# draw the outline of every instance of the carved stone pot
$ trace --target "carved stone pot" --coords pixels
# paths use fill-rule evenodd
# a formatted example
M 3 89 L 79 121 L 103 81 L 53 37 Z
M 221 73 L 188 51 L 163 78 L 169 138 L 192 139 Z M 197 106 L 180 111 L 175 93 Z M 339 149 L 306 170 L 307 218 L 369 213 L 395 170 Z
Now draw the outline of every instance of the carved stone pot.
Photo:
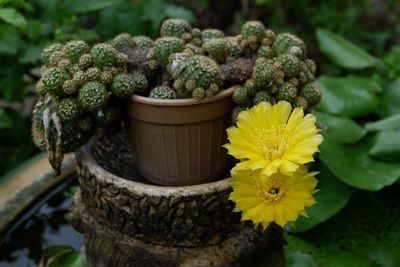
M 128 147 L 122 145 L 126 138 L 122 134 L 100 140 L 94 141 L 76 153 L 80 186 L 74 197 L 71 222 L 75 229 L 84 233 L 87 265 L 99 267 L 106 266 L 114 267 L 143 266 L 258 266 L 283 266 L 282 237 L 282 228 L 272 225 L 265 231 L 255 228 L 251 225 L 240 221 L 240 214 L 232 212 L 234 205 L 228 199 L 231 189 L 228 178 L 215 182 L 192 186 L 170 187 L 154 185 L 144 181 L 136 170 Z

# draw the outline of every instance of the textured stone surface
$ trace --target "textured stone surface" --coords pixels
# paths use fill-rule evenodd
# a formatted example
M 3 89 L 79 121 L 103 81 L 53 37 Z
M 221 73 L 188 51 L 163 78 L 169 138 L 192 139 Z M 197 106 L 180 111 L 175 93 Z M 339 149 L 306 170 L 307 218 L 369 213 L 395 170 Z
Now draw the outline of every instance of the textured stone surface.
M 259 252 L 275 251 L 271 259 L 277 260 L 276 267 L 282 262 L 280 229 L 271 229 L 264 232 L 259 229 L 255 229 L 249 224 L 240 221 L 240 214 L 232 212 L 234 205 L 228 199 L 231 188 L 227 179 L 200 185 L 180 187 L 169 187 L 152 185 L 143 180 L 134 168 L 134 159 L 130 156 L 129 148 L 126 144 L 124 134 L 113 137 L 107 137 L 92 143 L 80 150 L 77 154 L 80 189 L 76 194 L 72 210 L 74 227 L 84 233 L 86 250 L 89 266 L 211 266 L 234 266 L 247 261 Z

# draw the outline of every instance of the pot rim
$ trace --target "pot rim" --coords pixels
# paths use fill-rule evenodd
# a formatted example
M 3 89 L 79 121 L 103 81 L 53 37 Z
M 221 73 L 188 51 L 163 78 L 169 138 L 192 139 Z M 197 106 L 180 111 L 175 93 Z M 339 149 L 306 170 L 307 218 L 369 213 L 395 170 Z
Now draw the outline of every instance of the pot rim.
M 192 98 L 178 99 L 159 99 L 153 98 L 137 95 L 133 95 L 130 100 L 134 102 L 137 102 L 149 105 L 158 106 L 185 106 L 202 104 L 219 100 L 220 99 L 227 97 L 229 95 L 233 94 L 233 93 L 239 86 L 240 85 L 235 85 L 221 91 L 212 97 L 201 99 L 203 100 L 196 100 Z
M 74 153 L 77 159 L 89 168 L 92 173 L 96 174 L 96 179 L 101 179 L 108 183 L 112 183 L 119 188 L 128 188 L 138 193 L 143 194 L 161 197 L 162 196 L 167 196 L 179 194 L 183 197 L 186 196 L 190 196 L 212 192 L 219 192 L 231 187 L 230 183 L 231 179 L 230 174 L 228 177 L 224 177 L 218 180 L 211 182 L 193 185 L 175 186 L 170 186 L 150 184 L 138 181 L 135 181 L 119 176 L 104 168 L 98 163 L 91 149 L 95 146 L 96 141 L 98 141 L 98 137 L 95 137 L 87 144 Z

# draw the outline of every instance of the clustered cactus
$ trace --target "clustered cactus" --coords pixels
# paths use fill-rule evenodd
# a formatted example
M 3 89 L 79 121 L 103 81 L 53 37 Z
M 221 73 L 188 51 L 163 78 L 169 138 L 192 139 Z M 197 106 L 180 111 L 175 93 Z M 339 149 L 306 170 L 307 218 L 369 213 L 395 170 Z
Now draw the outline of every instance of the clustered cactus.
M 95 133 L 107 128 L 115 122 L 119 123 L 119 101 L 130 97 L 135 94 L 161 99 L 192 98 L 199 100 L 215 95 L 223 88 L 240 85 L 233 95 L 234 104 L 233 119 L 241 111 L 263 101 L 274 102 L 285 100 L 308 111 L 319 102 L 321 94 L 314 77 L 316 70 L 315 62 L 307 58 L 306 49 L 303 41 L 294 35 L 287 33 L 276 34 L 258 21 L 245 22 L 238 36 L 227 36 L 219 29 L 203 29 L 193 28 L 187 21 L 180 19 L 167 19 L 161 24 L 160 37 L 154 40 L 145 36 L 132 36 L 126 32 L 115 37 L 109 44 L 101 43 L 92 46 L 81 40 L 69 42 L 65 44 L 53 44 L 42 51 L 42 77 L 37 83 L 36 88 L 40 97 L 34 112 L 32 132 L 36 144 L 41 148 L 50 152 L 50 162 L 59 171 L 62 154 L 75 150 L 90 139 Z
M 38 147 L 49 152 L 50 163 L 59 172 L 63 154 L 74 151 L 91 138 L 95 132 L 110 128 L 110 124 L 117 120 L 119 113 L 114 104 L 118 99 L 130 97 L 134 93 L 142 93 L 147 87 L 148 83 L 146 77 L 139 73 L 127 73 L 128 57 L 114 48 L 137 44 L 131 40 L 131 35 L 124 34 L 118 36 L 113 40 L 112 45 L 100 43 L 90 47 L 85 41 L 70 41 L 64 45 L 54 44 L 43 50 L 42 57 L 42 77 L 37 83 L 36 88 L 40 97 L 36 105 L 33 116 L 32 131 L 33 138 Z

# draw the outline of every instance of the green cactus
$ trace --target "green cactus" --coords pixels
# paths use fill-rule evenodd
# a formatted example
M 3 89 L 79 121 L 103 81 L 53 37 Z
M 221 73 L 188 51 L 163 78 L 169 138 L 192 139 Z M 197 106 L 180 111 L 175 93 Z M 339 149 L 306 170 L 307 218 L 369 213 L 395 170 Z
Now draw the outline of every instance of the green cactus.
M 294 84 L 289 82 L 285 82 L 278 90 L 277 95 L 277 100 L 282 100 L 287 101 L 291 103 L 294 103 L 295 100 L 297 95 L 298 90 Z
M 256 86 L 262 89 L 266 89 L 272 85 L 275 82 L 279 75 L 278 70 L 276 66 L 270 62 L 266 61 L 262 61 L 256 63 L 253 70 L 253 78 L 255 82 Z
M 154 70 L 159 64 L 161 67 L 165 67 L 168 64 L 169 56 L 174 53 L 181 52 L 184 48 L 184 44 L 182 40 L 178 38 L 174 37 L 162 37 L 155 40 L 154 46 L 149 52 L 148 57 L 150 61 L 149 62 L 149 67 Z
M 115 76 L 112 82 L 111 89 L 111 91 L 116 97 L 121 98 L 125 98 L 129 97 L 134 94 L 143 94 L 147 88 L 148 86 L 148 82 L 145 76 L 139 73 L 128 74 L 122 73 Z
M 150 91 L 149 97 L 153 98 L 162 99 L 174 99 L 176 98 L 176 94 L 175 91 L 168 86 L 157 86 Z
M 72 95 L 78 92 L 79 86 L 78 88 L 78 83 L 73 79 L 69 79 L 64 82 L 62 88 L 63 92 L 68 95 Z
M 111 105 L 107 105 L 107 106 L 99 110 L 95 113 L 95 121 L 101 125 L 107 125 L 115 121 L 119 118 L 119 111 L 116 107 Z
M 112 66 L 115 65 L 116 61 L 116 57 L 117 51 L 110 45 L 102 43 L 99 43 L 92 47 L 90 51 L 91 56 L 94 64 L 96 67 L 101 68 L 108 66 Z
M 42 63 L 45 65 L 49 65 L 50 63 L 50 58 L 53 53 L 57 51 L 61 51 L 63 48 L 62 44 L 56 43 L 49 46 L 48 46 L 44 49 L 43 50 L 41 56 Z
M 106 85 L 110 85 L 112 82 L 114 77 L 112 72 L 108 70 L 103 70 L 100 75 L 100 82 Z
M 286 54 L 290 54 L 298 57 L 303 60 L 306 56 L 306 50 L 304 42 L 301 39 L 294 35 L 289 33 L 281 33 L 276 36 L 275 41 L 272 46 L 272 47 L 277 55 Z
M 85 41 L 81 40 L 74 40 L 67 42 L 64 46 L 64 50 L 70 60 L 74 63 L 78 62 L 79 59 L 81 55 L 82 55 L 89 52 L 89 46 Z
M 271 59 L 275 57 L 275 53 L 271 47 L 267 46 L 261 46 L 258 51 L 257 54 L 258 57 L 261 57 L 267 59 Z
M 119 98 L 125 98 L 130 96 L 134 93 L 135 89 L 135 82 L 133 76 L 129 74 L 123 73 L 122 73 L 115 76 L 112 82 L 111 89 L 112 94 Z
M 87 82 L 88 81 L 98 81 L 100 79 L 101 71 L 99 68 L 95 67 L 90 67 L 92 68 L 88 68 L 85 73 Z
M 36 91 L 39 96 L 45 96 L 46 92 L 46 89 L 44 84 L 43 83 L 42 79 L 41 79 L 36 83 L 35 88 Z
M 309 107 L 312 107 L 318 104 L 321 99 L 321 92 L 316 82 L 311 82 L 303 86 L 303 87 L 300 92 L 300 95 L 305 98 L 307 102 Z
M 131 75 L 133 79 L 134 87 L 134 94 L 144 95 L 145 94 L 148 87 L 148 81 L 146 77 L 142 74 L 137 72 L 133 73 Z
M 215 38 L 208 41 L 205 46 L 208 52 L 210 57 L 219 63 L 224 63 L 228 55 L 227 46 L 224 38 Z
M 80 109 L 77 98 L 65 98 L 59 102 L 57 106 L 58 114 L 58 115 L 63 122 L 71 121 L 79 117 L 80 111 Z
M 141 48 L 145 49 L 153 47 L 154 43 L 152 39 L 146 36 L 135 36 L 134 38 L 133 36 L 133 41 L 137 44 L 139 48 Z
M 272 102 L 272 97 L 268 91 L 263 90 L 258 92 L 257 92 L 255 96 L 254 97 L 252 104 L 255 105 L 256 105 L 262 102 Z
M 181 91 L 185 88 L 188 94 L 199 99 L 202 95 L 204 97 L 213 95 L 218 92 L 220 84 L 222 84 L 223 78 L 217 63 L 213 60 L 205 56 L 199 55 L 195 55 L 185 60 L 184 64 L 184 68 L 179 73 L 175 74 L 176 78 L 176 82 L 174 84 L 177 90 Z M 194 90 L 197 90 L 194 96 Z M 199 89 L 203 89 L 204 93 L 203 92 Z M 182 86 L 178 86 L 179 83 Z
M 308 71 L 313 75 L 317 74 L 316 73 L 316 65 L 314 61 L 310 59 L 306 59 L 304 62 Z
M 246 107 L 238 106 L 236 107 L 234 107 L 232 111 L 232 122 L 235 123 L 236 123 L 238 115 L 243 111 L 247 110 L 247 108 Z
M 68 59 L 66 58 L 64 58 L 60 60 L 56 66 L 67 71 L 69 71 L 70 67 L 72 66 L 72 62 Z
M 315 80 L 315 79 L 314 75 L 310 72 L 307 66 L 304 62 L 300 62 L 300 70 L 298 74 L 298 79 L 300 83 L 300 84 L 304 85 Z
M 298 75 L 300 68 L 300 61 L 297 57 L 290 54 L 282 54 L 278 56 L 277 60 L 281 63 L 283 72 L 285 77 L 286 78 L 290 78 L 295 77 Z
M 46 91 L 47 92 L 55 96 L 60 97 L 64 95 L 64 91 L 62 90 L 63 84 L 63 83 L 70 78 L 68 73 L 64 70 L 59 68 L 54 67 L 56 68 L 51 68 L 47 69 L 43 75 L 42 81 Z
M 83 70 L 85 70 L 93 65 L 93 60 L 91 54 L 84 54 L 82 55 L 81 55 L 78 62 L 78 66 Z
M 309 106 L 307 101 L 304 97 L 298 96 L 297 96 L 294 101 L 294 107 L 299 107 L 303 109 L 304 110 L 306 110 L 308 107 Z
M 105 85 L 99 82 L 91 81 L 93 82 L 88 82 L 81 87 L 79 91 L 78 100 L 80 106 L 84 109 L 91 112 L 99 110 L 107 104 L 109 96 Z
M 215 29 L 206 29 L 202 31 L 202 34 L 201 38 L 203 42 L 207 42 L 212 39 L 217 38 L 221 38 L 225 37 L 225 35 L 221 30 Z
M 241 43 L 242 48 L 243 47 L 247 47 L 247 46 L 254 50 L 258 49 L 258 48 L 262 41 L 265 37 L 265 32 L 266 30 L 262 22 L 258 21 L 248 21 L 242 26 L 241 31 L 241 35 L 243 39 Z
M 163 22 L 161 26 L 160 33 L 161 37 L 168 37 L 166 36 L 172 37 L 176 37 L 184 39 L 186 41 L 190 41 L 191 37 L 191 25 L 186 21 L 182 19 L 168 19 Z
M 57 67 L 60 61 L 68 58 L 67 54 L 62 50 L 60 51 L 55 51 L 50 55 L 49 60 L 48 66 L 50 66 Z
M 243 86 L 238 88 L 234 91 L 234 92 L 232 97 L 235 104 L 243 106 L 247 106 L 249 102 L 249 94 L 247 89 Z
M 235 58 L 238 58 L 242 56 L 243 52 L 242 48 L 238 42 L 236 37 L 226 37 L 225 39 L 227 50 L 228 55 Z
M 253 79 L 250 79 L 246 81 L 244 85 L 235 90 L 233 94 L 233 100 L 237 105 L 244 106 L 249 106 L 251 103 L 253 96 L 256 94 L 257 90 Z
M 127 33 L 122 33 L 113 38 L 113 39 L 111 43 L 114 48 L 119 49 L 128 47 L 129 48 L 134 48 L 138 46 L 131 35 Z
M 88 79 L 88 78 L 85 72 L 83 71 L 78 71 L 74 73 L 72 79 L 77 86 L 81 86 L 82 85 L 89 80 Z M 67 90 L 68 92 L 68 89 Z

